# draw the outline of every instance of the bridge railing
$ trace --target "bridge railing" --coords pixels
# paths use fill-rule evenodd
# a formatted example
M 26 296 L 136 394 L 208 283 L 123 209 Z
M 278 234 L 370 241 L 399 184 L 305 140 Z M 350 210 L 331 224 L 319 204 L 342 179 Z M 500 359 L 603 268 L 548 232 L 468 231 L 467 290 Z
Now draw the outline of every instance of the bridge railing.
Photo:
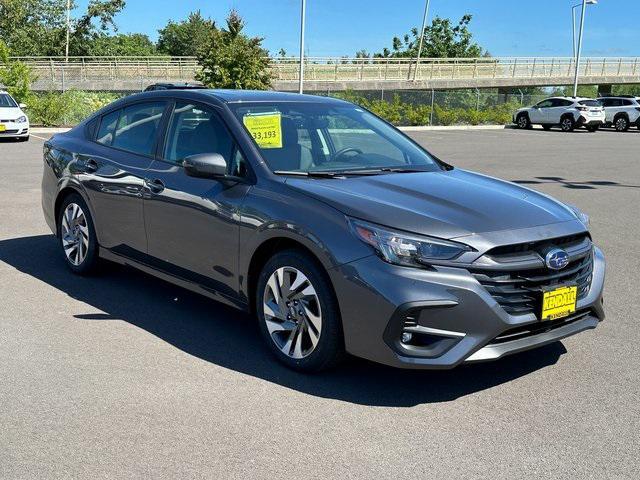
M 424 58 L 418 64 L 414 58 L 364 58 L 306 57 L 305 62 L 305 80 L 326 82 L 403 81 L 456 80 L 526 78 L 544 79 L 567 78 L 573 75 L 575 66 L 573 58 L 530 58 Z M 195 57 L 70 57 L 67 61 L 60 57 L 15 57 L 31 66 L 41 83 L 59 84 L 63 82 L 72 87 L 87 82 L 101 82 L 107 86 L 109 81 L 124 81 L 145 83 L 162 80 L 185 81 L 194 80 L 199 67 Z M 634 77 L 640 75 L 640 62 L 638 57 L 589 57 L 582 60 L 579 72 L 581 76 L 604 77 Z M 293 82 L 298 80 L 299 62 L 297 58 L 270 58 L 269 63 L 274 82 Z

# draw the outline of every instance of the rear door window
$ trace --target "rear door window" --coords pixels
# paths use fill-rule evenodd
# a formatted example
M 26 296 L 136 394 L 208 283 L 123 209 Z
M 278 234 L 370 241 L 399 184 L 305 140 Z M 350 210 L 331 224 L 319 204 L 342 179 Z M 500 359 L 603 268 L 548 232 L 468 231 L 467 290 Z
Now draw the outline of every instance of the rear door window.
M 154 152 L 158 130 L 162 116 L 166 106 L 166 102 L 151 102 L 135 104 L 123 109 L 118 121 L 112 145 L 114 147 L 137 154 L 147 156 L 152 156 Z
M 118 110 L 105 115 L 101 118 L 100 125 L 96 138 L 96 141 L 101 144 L 110 146 L 112 142 L 113 138 L 113 134 L 117 123 L 121 113 L 121 110 Z

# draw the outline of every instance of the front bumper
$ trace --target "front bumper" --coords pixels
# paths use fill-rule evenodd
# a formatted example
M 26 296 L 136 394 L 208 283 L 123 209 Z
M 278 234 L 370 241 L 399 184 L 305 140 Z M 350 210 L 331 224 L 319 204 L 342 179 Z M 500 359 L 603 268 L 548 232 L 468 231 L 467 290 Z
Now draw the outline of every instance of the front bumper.
M 28 137 L 30 127 L 28 123 L 3 122 L 5 129 L 4 131 L 0 131 L 0 138 L 15 138 Z
M 346 349 L 350 354 L 392 366 L 406 368 L 441 369 L 452 368 L 462 363 L 497 359 L 509 354 L 541 346 L 597 326 L 605 318 L 602 300 L 605 272 L 605 260 L 601 251 L 594 246 L 593 255 L 593 274 L 588 294 L 577 302 L 577 314 L 563 321 L 546 324 L 538 320 L 535 314 L 509 315 L 477 280 L 466 269 L 437 266 L 430 270 L 415 269 L 390 265 L 373 256 L 344 265 L 330 272 L 341 308 Z M 419 352 L 404 348 L 399 340 L 400 322 L 408 322 L 415 331 L 424 333 L 426 337 L 435 339 L 433 346 Z M 513 331 L 522 333 L 510 335 Z

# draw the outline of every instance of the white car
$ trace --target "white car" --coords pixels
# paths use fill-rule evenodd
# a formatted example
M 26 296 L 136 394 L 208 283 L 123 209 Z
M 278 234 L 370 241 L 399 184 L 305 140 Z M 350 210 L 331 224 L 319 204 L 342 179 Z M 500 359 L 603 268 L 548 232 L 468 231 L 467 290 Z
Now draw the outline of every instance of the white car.
M 30 127 L 28 117 L 24 112 L 25 104 L 18 104 L 8 92 L 0 90 L 0 138 L 10 137 L 25 141 L 29 141 L 29 131 Z
M 635 125 L 640 130 L 640 101 L 637 97 L 629 96 L 610 96 L 608 97 L 601 97 L 598 99 L 603 106 L 606 113 L 605 126 L 613 126 L 617 131 L 622 132 L 627 131 L 631 125 Z
M 568 132 L 583 126 L 591 132 L 596 131 L 605 121 L 605 113 L 601 104 L 596 100 L 588 98 L 572 97 L 554 97 L 542 101 L 532 107 L 522 108 L 516 111 L 513 117 L 514 122 L 518 128 L 530 128 L 534 124 L 542 125 L 544 129 L 548 130 L 554 126 L 559 126 L 563 131 Z

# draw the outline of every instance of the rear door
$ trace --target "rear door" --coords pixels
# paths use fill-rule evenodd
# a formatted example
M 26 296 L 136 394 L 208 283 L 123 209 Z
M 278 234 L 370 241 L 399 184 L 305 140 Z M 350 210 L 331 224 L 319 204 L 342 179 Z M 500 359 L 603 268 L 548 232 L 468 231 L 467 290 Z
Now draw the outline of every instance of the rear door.
M 147 247 L 143 210 L 143 193 L 146 170 L 151 166 L 158 138 L 159 128 L 168 101 L 148 101 L 132 104 L 106 114 L 99 119 L 91 150 L 79 158 L 78 166 L 82 171 L 81 178 L 96 217 L 96 229 L 101 246 L 127 256 L 136 256 L 146 253 Z
M 192 177 L 187 175 L 182 165 L 182 160 L 191 155 L 206 153 L 219 153 L 226 159 L 230 174 L 246 178 L 247 166 L 242 153 L 215 108 L 190 101 L 177 100 L 166 128 L 166 134 L 157 159 L 147 173 L 148 192 L 145 197 L 145 218 L 149 249 L 149 260 L 160 270 L 221 294 L 226 300 L 236 301 L 238 287 L 238 276 L 239 209 L 250 187 L 249 183 L 230 183 L 213 179 Z
M 572 101 L 561 99 L 552 99 L 552 107 L 545 109 L 545 122 L 549 124 L 559 124 L 562 116 L 573 103 Z

